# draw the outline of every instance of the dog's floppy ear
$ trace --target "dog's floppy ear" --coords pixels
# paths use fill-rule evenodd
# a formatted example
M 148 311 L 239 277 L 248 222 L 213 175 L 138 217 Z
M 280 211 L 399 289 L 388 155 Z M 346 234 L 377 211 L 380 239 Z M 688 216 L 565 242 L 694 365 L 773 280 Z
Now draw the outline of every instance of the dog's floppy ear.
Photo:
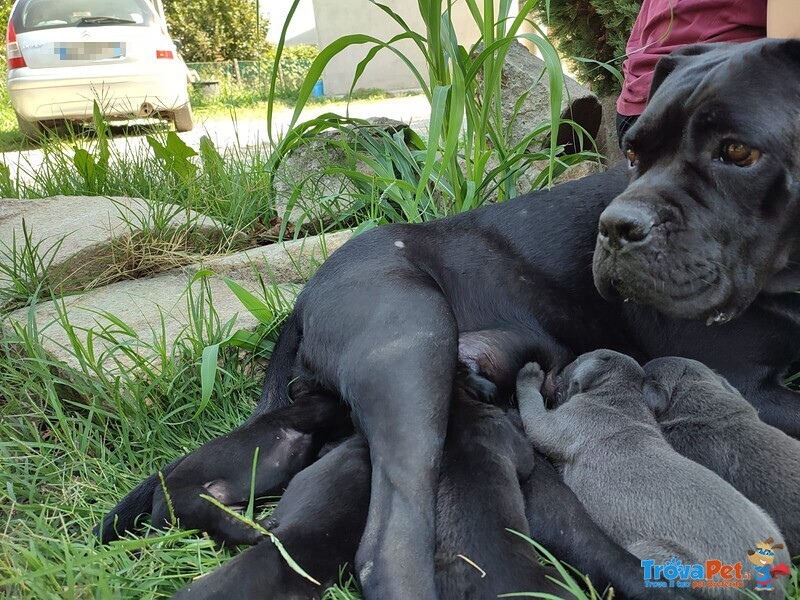
M 679 49 L 660 59 L 656 65 L 648 96 L 648 102 L 669 75 L 673 73 L 678 67 L 688 62 L 694 57 L 705 54 L 711 51 L 719 48 L 720 44 L 693 44 Z
M 657 418 L 668 409 L 670 401 L 669 395 L 665 387 L 656 382 L 653 377 L 646 377 L 643 389 L 645 403 Z
M 796 38 L 790 38 L 786 39 L 774 40 L 772 44 L 766 45 L 762 48 L 762 52 L 764 52 L 770 47 L 777 48 L 788 60 L 796 65 L 800 65 L 800 39 Z

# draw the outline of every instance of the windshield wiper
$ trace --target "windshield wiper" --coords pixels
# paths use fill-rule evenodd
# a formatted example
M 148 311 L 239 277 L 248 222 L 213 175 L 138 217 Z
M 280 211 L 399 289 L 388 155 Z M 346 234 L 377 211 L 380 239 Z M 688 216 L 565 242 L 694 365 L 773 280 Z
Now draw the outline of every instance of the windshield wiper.
M 112 16 L 92 16 L 90 17 L 82 17 L 78 22 L 79 25 L 93 25 L 116 24 L 136 24 L 136 21 L 128 19 L 114 17 Z

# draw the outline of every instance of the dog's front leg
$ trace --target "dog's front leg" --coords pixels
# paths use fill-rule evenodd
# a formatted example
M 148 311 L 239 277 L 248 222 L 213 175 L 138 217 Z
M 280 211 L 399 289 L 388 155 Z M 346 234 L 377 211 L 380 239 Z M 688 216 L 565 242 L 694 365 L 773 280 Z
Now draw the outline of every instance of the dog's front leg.
M 520 370 L 517 379 L 517 400 L 525 433 L 536 449 L 555 460 L 563 462 L 566 458 L 566 450 L 567 444 L 571 438 L 561 423 L 554 411 L 548 411 L 545 407 L 541 389 L 545 379 L 545 373 L 537 363 L 529 363 Z

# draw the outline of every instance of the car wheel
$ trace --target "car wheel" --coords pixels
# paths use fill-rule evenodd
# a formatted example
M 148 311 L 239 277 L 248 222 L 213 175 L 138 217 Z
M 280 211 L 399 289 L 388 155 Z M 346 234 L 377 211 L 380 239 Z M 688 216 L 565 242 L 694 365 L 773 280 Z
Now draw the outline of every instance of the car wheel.
M 176 131 L 181 132 L 187 132 L 192 130 L 194 126 L 191 105 L 187 103 L 187 104 L 173 112 L 173 119 Z
M 26 139 L 33 140 L 39 140 L 42 134 L 43 130 L 42 124 L 38 121 L 29 121 L 25 120 L 18 114 L 16 114 L 19 131 Z

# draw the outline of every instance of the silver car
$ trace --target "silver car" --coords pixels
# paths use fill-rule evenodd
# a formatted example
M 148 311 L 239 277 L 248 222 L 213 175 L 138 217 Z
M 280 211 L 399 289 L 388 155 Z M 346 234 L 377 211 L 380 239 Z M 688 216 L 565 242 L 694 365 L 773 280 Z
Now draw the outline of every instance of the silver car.
M 44 124 L 61 120 L 86 121 L 92 119 L 93 103 L 97 102 L 105 116 L 111 119 L 158 118 L 173 120 L 177 131 L 189 131 L 194 127 L 188 93 L 188 70 L 168 32 L 164 19 L 158 14 L 149 0 L 17 0 L 12 9 L 7 33 L 8 91 L 22 133 L 29 137 L 37 137 Z

